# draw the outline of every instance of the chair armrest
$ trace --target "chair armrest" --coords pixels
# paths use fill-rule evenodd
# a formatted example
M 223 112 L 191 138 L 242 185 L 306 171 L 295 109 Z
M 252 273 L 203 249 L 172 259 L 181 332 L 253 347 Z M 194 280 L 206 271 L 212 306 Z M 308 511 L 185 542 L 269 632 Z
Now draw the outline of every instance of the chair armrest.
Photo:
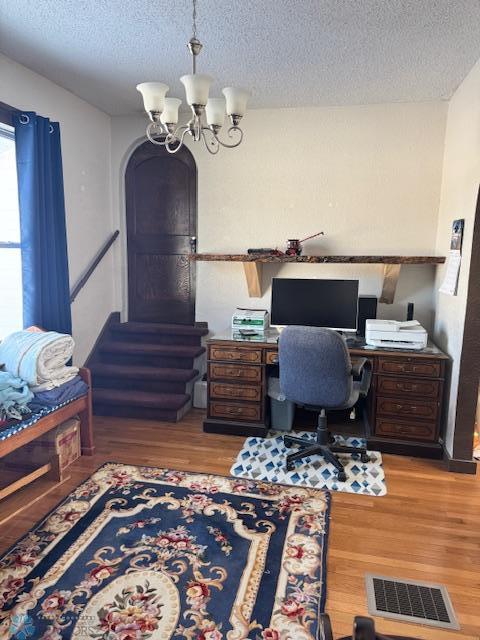
M 372 370 L 371 361 L 366 358 L 355 358 L 352 362 L 352 375 L 355 380 L 359 380 L 359 390 L 361 396 L 366 396 L 370 387 L 371 380 L 372 374 Z
M 358 379 L 361 377 L 362 373 L 364 367 L 368 362 L 367 358 L 363 357 L 360 357 L 352 359 L 352 371 L 351 371 L 354 378 Z

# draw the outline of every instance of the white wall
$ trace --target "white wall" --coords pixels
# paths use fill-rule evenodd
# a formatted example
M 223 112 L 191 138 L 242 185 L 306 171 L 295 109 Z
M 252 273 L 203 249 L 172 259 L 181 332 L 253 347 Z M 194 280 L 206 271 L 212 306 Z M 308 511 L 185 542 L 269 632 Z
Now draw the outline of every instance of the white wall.
M 462 256 L 462 263 L 459 280 L 458 293 L 454 297 L 436 292 L 436 307 L 435 338 L 438 343 L 452 358 L 452 375 L 446 439 L 446 448 L 453 455 L 453 435 L 454 431 L 459 369 L 462 347 L 473 231 L 476 202 L 480 179 L 480 60 L 462 83 L 450 101 L 447 120 L 442 184 L 437 239 L 437 252 L 444 254 L 448 252 L 450 241 L 452 220 L 465 217 L 465 226 Z M 443 267 L 437 274 L 436 290 L 440 284 L 444 271 Z
M 305 253 L 434 255 L 442 166 L 446 103 L 418 103 L 328 108 L 259 110 L 250 111 L 244 120 L 245 140 L 235 151 L 222 149 L 217 156 L 211 156 L 199 145 L 190 145 L 198 165 L 198 252 L 241 253 L 251 246 L 277 246 L 283 250 L 287 237 L 303 237 L 324 229 L 326 237 L 305 245 Z M 241 264 L 230 263 L 199 263 L 197 269 L 197 320 L 206 320 L 214 332 L 229 327 L 232 312 L 237 305 L 268 308 L 270 293 L 269 283 L 272 276 L 360 278 L 360 293 L 380 295 L 382 266 L 270 265 L 264 269 L 265 296 L 261 299 L 248 298 Z M 394 306 L 381 305 L 379 316 L 404 318 L 408 301 L 416 302 L 416 315 L 428 328 L 432 328 L 434 268 L 427 266 L 403 267 Z M 112 172 L 113 210 L 119 214 L 119 225 L 124 217 L 123 174 L 129 154 L 143 139 L 146 122 L 144 118 L 113 117 L 112 122 Z M 117 255 L 119 268 L 125 267 L 125 257 Z
M 77 280 L 114 228 L 111 211 L 110 166 L 110 117 L 47 79 L 5 57 L 0 55 L 0 100 L 17 108 L 35 111 L 60 123 L 61 131 L 65 192 L 70 278 L 71 285 Z M 75 363 L 83 363 L 95 341 L 109 313 L 115 309 L 114 284 L 114 261 L 111 252 L 105 258 L 72 306 L 73 332 L 76 342 Z

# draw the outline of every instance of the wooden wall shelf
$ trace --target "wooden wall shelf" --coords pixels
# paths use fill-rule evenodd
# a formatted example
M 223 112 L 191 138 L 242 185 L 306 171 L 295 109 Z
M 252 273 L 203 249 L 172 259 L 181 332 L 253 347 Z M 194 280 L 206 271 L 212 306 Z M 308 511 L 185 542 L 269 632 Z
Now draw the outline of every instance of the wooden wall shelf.
M 409 265 L 442 264 L 446 261 L 444 256 L 392 256 L 378 255 L 362 256 L 358 255 L 350 256 L 333 255 L 317 256 L 286 256 L 243 254 L 198 254 L 189 256 L 193 260 L 198 261 L 239 262 L 243 263 L 248 289 L 249 297 L 262 297 L 262 265 L 266 263 L 280 264 L 285 263 L 330 264 L 384 264 L 384 277 L 381 297 L 379 301 L 388 304 L 393 303 L 401 266 L 405 264 Z
M 197 253 L 190 256 L 192 260 L 203 261 L 222 261 L 245 262 L 272 263 L 344 263 L 373 264 L 441 264 L 445 262 L 445 257 L 441 256 L 376 256 L 372 255 L 368 256 L 357 255 L 349 256 L 334 255 L 314 256 L 308 256 L 304 255 L 296 256 L 269 256 L 271 255 L 260 256 L 252 254 L 207 254 Z

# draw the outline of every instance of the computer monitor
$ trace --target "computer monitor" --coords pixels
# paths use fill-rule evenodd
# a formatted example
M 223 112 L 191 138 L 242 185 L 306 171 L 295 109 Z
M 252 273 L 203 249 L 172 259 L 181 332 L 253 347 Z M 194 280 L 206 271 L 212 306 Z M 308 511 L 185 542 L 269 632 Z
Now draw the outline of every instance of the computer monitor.
M 357 327 L 359 280 L 302 279 L 273 278 L 272 287 L 271 316 L 271 324 L 279 326 L 292 325 L 315 326 L 335 329 L 341 331 L 356 331 Z

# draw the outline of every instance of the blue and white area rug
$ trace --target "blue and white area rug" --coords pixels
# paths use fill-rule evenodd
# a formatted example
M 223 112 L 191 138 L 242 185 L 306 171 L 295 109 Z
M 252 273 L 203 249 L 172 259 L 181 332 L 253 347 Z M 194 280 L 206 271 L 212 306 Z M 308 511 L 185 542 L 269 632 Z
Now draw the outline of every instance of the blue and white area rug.
M 267 438 L 250 437 L 246 439 L 244 445 L 230 471 L 232 476 L 295 486 L 303 486 L 311 488 L 376 496 L 386 495 L 387 491 L 381 453 L 369 450 L 370 462 L 362 463 L 359 455 L 340 454 L 339 458 L 345 466 L 347 479 L 344 483 L 337 480 L 335 467 L 319 456 L 307 457 L 297 462 L 294 470 L 286 471 L 286 456 L 295 449 L 288 449 L 283 443 L 284 432 L 271 432 L 271 437 Z M 352 446 L 364 446 L 364 440 L 359 438 L 335 436 L 337 443 Z M 310 438 L 313 444 L 317 435 L 313 432 L 302 432 L 294 435 Z

